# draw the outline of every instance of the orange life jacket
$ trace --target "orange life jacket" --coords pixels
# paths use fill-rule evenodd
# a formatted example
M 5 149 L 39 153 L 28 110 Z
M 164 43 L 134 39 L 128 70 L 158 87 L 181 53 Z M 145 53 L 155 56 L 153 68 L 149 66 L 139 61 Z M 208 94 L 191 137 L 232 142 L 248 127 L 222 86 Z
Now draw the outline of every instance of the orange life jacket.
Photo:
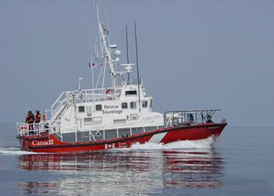
M 41 120 L 41 114 L 36 114 L 35 119 L 35 123 L 39 123 Z

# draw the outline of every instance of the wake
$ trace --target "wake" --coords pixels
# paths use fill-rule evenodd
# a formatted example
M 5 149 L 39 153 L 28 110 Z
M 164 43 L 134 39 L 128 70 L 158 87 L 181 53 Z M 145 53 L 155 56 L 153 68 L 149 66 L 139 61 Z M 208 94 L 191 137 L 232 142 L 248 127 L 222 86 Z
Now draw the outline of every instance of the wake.
M 178 141 L 167 144 L 163 145 L 165 144 L 148 143 L 142 144 L 137 143 L 132 145 L 130 148 L 114 149 L 112 150 L 155 150 L 159 149 L 163 150 L 170 149 L 168 150 L 175 149 L 173 150 L 184 149 L 211 149 L 215 140 L 213 137 L 211 137 L 204 139 L 200 140 L 182 141 Z
M 5 148 L 0 148 L 0 155 L 17 155 L 32 154 L 37 154 L 33 152 L 22 151 L 20 147 L 3 147 Z

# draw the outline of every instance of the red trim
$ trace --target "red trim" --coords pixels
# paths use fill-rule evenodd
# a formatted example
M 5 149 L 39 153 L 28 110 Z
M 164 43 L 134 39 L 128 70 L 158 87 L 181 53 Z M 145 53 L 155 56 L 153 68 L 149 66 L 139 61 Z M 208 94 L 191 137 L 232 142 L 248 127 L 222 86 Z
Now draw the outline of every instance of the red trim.
M 218 137 L 221 133 L 227 124 L 225 123 L 220 123 L 208 124 L 204 123 L 204 124 L 193 125 L 189 126 L 176 127 L 172 127 L 161 129 L 156 130 L 151 132 L 147 132 L 133 135 L 125 138 L 119 138 L 103 140 L 98 141 L 78 142 L 73 143 L 63 142 L 60 141 L 52 134 L 48 136 L 42 136 L 38 135 L 32 136 L 18 136 L 22 149 L 26 151 L 40 152 L 59 153 L 69 153 L 84 152 L 97 151 L 115 148 L 129 148 L 132 144 L 137 143 L 143 144 L 149 141 L 153 135 L 161 133 L 166 133 L 166 134 L 161 141 L 164 144 L 181 140 L 198 140 L 207 138 L 211 136 Z

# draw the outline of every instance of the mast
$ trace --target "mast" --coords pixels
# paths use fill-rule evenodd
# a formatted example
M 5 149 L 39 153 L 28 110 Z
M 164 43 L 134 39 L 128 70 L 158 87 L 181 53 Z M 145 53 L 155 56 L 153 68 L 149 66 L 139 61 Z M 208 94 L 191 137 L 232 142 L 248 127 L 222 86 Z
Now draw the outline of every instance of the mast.
M 94 73 L 93 69 L 94 65 L 94 62 L 92 54 L 92 47 L 90 35 L 90 29 L 89 24 L 87 19 L 88 36 L 89 38 L 90 51 L 91 55 L 90 56 L 90 61 L 89 66 L 91 69 L 91 77 L 92 87 L 94 90 Z
M 128 37 L 127 24 L 126 27 L 126 45 L 127 59 L 127 64 L 129 64 L 129 57 L 128 44 Z M 128 82 L 130 82 L 130 73 L 128 72 L 127 76 L 128 74 Z
M 94 89 L 95 82 L 94 79 L 94 68 L 95 64 L 94 63 L 92 54 L 91 53 L 90 65 L 92 77 L 92 88 Z
M 109 66 L 111 74 L 113 85 L 114 89 L 116 86 L 116 76 L 117 74 L 114 68 L 116 60 L 113 60 L 111 56 L 111 48 L 110 48 L 108 43 L 107 42 L 107 38 L 108 32 L 105 28 L 104 30 L 102 23 L 100 22 L 99 11 L 99 0 L 94 0 L 96 4 L 97 10 L 97 16 L 99 29 L 100 39 L 101 48 L 103 53 L 103 57 L 107 62 Z M 104 79 L 103 80 L 104 82 Z
M 136 58 L 137 74 L 138 90 L 138 97 L 139 107 L 139 111 L 141 111 L 141 107 L 140 94 L 140 88 L 139 73 L 138 58 L 138 52 L 137 37 L 136 22 L 137 21 L 134 21 L 135 37 L 136 54 Z

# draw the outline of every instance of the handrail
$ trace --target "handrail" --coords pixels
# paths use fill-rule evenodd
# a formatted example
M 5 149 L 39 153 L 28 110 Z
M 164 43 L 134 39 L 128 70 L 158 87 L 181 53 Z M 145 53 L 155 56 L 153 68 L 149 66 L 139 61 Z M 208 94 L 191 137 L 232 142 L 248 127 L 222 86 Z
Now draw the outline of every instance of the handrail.
M 117 90 L 118 91 L 122 89 L 118 87 L 118 88 L 105 88 L 89 89 L 85 89 L 78 91 L 80 90 L 66 91 L 62 92 L 52 105 L 51 108 L 51 116 L 55 116 L 61 106 L 65 104 L 70 96 L 74 96 L 75 100 L 77 103 L 82 102 L 86 102 L 103 101 L 113 99 L 114 99 L 121 94 L 117 93 Z M 106 91 L 109 89 L 111 90 L 115 89 L 116 91 L 116 92 L 111 91 L 107 95 Z
M 52 105 L 51 108 L 51 116 L 54 116 L 55 114 L 61 106 L 62 104 L 63 106 L 63 104 L 67 98 L 67 96 L 66 96 L 61 100 L 62 97 L 67 94 L 67 91 L 63 92 L 60 94 L 60 95 Z
M 28 135 L 26 136 L 33 135 L 41 135 L 56 134 L 62 139 L 62 133 L 60 123 L 60 121 L 54 121 L 53 123 L 50 121 L 42 121 L 44 122 L 36 123 L 21 123 L 17 122 L 16 125 L 16 127 L 18 134 L 19 135 L 23 136 Z
M 16 126 L 16 128 L 19 136 L 20 135 L 44 135 L 49 133 L 50 131 L 49 123 L 47 122 L 33 123 L 27 124 L 29 123 L 18 123 L 17 121 Z
M 201 123 L 207 122 L 205 123 L 212 123 L 212 117 L 215 113 L 216 112 L 221 111 L 221 109 L 206 109 L 202 110 L 195 110 L 175 111 L 168 111 L 164 113 L 164 123 L 166 127 L 171 126 L 189 125 L 195 123 L 195 124 L 199 123 L 199 119 Z

